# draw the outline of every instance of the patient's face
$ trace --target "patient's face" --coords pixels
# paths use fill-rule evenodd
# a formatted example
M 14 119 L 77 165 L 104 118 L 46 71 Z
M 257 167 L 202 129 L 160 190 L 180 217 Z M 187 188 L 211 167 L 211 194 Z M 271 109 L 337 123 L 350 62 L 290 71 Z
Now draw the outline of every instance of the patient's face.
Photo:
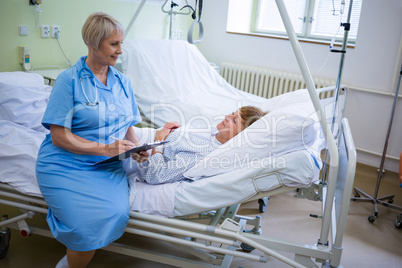
M 219 133 L 217 136 L 218 140 L 223 143 L 232 138 L 242 131 L 244 128 L 242 119 L 240 115 L 239 111 L 237 111 L 233 113 L 225 116 L 225 119 L 220 123 L 217 126 Z

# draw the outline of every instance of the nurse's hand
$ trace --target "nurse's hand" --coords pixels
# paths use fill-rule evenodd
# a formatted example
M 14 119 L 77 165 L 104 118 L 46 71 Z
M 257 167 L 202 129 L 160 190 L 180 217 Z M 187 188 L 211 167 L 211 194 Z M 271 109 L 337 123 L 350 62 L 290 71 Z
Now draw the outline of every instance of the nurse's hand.
M 117 140 L 116 142 L 106 145 L 107 156 L 114 156 L 120 154 L 133 148 L 134 147 L 135 147 L 134 143 L 128 140 Z

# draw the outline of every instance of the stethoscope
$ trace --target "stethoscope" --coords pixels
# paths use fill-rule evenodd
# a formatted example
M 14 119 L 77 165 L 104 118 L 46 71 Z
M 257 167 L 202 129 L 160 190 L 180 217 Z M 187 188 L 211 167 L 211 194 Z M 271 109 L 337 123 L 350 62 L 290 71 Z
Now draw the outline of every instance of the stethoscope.
M 82 82 L 82 78 L 80 78 L 80 79 L 82 90 L 87 101 L 86 105 L 91 106 L 95 106 L 99 104 L 98 99 L 98 92 L 95 79 L 93 76 L 93 80 L 95 89 L 95 94 L 96 94 L 95 98 L 95 102 L 90 102 L 88 97 L 87 96 Z
M 99 104 L 98 99 L 98 89 L 96 85 L 96 81 L 94 76 L 93 76 L 91 71 L 86 67 L 84 67 L 80 69 L 78 73 L 78 76 L 80 80 L 82 90 L 86 99 L 87 100 L 86 105 L 91 106 L 95 106 Z M 93 102 L 90 101 L 87 95 L 82 82 L 82 75 L 81 75 L 84 70 L 86 71 L 88 76 L 92 77 L 95 89 L 95 101 Z M 119 72 L 115 72 L 116 76 L 117 76 L 120 83 L 122 87 L 126 97 L 128 98 L 128 95 L 123 83 L 121 79 L 121 76 L 117 73 Z

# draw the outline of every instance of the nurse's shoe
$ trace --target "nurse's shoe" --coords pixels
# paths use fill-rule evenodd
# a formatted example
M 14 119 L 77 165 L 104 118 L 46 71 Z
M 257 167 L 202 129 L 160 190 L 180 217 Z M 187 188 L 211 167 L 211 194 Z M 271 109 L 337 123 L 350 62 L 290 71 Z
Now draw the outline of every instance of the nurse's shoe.
M 65 255 L 57 264 L 55 268 L 69 268 L 68 260 L 67 259 L 67 255 Z

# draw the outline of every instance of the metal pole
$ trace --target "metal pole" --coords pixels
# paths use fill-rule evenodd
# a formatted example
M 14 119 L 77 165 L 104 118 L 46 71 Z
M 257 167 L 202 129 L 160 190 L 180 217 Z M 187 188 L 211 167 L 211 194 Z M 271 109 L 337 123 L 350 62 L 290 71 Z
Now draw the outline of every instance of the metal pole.
M 373 198 L 376 200 L 378 195 L 379 188 L 382 175 L 384 174 L 384 170 L 383 170 L 387 149 L 390 135 L 396 106 L 396 104 L 398 97 L 401 80 L 402 72 L 402 65 L 401 65 L 399 78 L 398 81 L 392 108 L 391 113 L 388 129 L 385 142 L 379 170 L 378 175 L 377 184 L 375 189 L 375 193 Z
M 341 77 L 342 79 L 344 61 L 347 47 L 347 43 L 350 26 L 350 22 L 353 2 L 353 0 L 350 0 L 350 4 L 349 7 L 347 20 L 344 33 L 342 48 L 341 50 L 336 50 L 332 49 L 331 52 L 334 52 L 341 53 L 341 55 L 338 74 L 336 85 L 335 94 L 335 100 L 332 113 L 331 129 L 331 133 L 333 133 L 336 116 L 336 112 L 338 108 L 338 101 L 341 82 Z M 325 151 L 324 161 L 321 182 L 325 182 L 327 175 L 328 164 L 329 158 L 328 151 Z M 337 137 L 337 132 L 333 137 Z M 339 130 L 338 128 L 338 132 L 339 134 Z
M 322 106 L 318 97 L 317 91 L 312 77 L 303 54 L 299 43 L 293 28 L 286 8 L 282 0 L 276 0 L 277 5 L 291 43 L 295 55 L 302 73 L 304 79 L 306 83 L 309 94 L 314 106 L 320 122 L 328 148 L 330 155 L 330 177 L 334 179 L 329 180 L 324 209 L 324 213 L 322 223 L 320 238 L 317 244 L 328 246 L 328 241 L 329 229 L 331 218 L 331 214 L 338 171 L 339 159 L 338 149 L 331 131 L 326 121 L 326 117 Z
M 340 60 L 338 76 L 336 86 L 336 96 L 335 105 L 333 111 L 333 119 L 332 124 L 334 124 L 335 118 L 335 114 L 338 100 L 340 87 L 343 70 L 344 61 L 347 47 L 348 36 L 350 28 L 350 22 L 352 10 L 353 2 L 353 0 L 350 0 L 350 3 L 348 13 L 347 22 L 345 26 L 343 42 L 342 46 L 342 50 L 340 51 L 341 55 L 341 59 Z M 339 52 L 336 50 L 331 50 L 334 52 Z M 330 126 L 333 127 L 333 126 L 334 125 Z
M 142 0 L 140 4 L 132 18 L 130 22 L 125 31 L 124 38 L 125 39 L 132 26 L 137 18 L 142 9 L 144 5 L 147 0 Z
M 172 31 L 173 15 L 173 1 L 171 1 L 170 11 L 169 15 L 170 17 L 169 32 L 169 40 L 173 39 L 172 38 Z

